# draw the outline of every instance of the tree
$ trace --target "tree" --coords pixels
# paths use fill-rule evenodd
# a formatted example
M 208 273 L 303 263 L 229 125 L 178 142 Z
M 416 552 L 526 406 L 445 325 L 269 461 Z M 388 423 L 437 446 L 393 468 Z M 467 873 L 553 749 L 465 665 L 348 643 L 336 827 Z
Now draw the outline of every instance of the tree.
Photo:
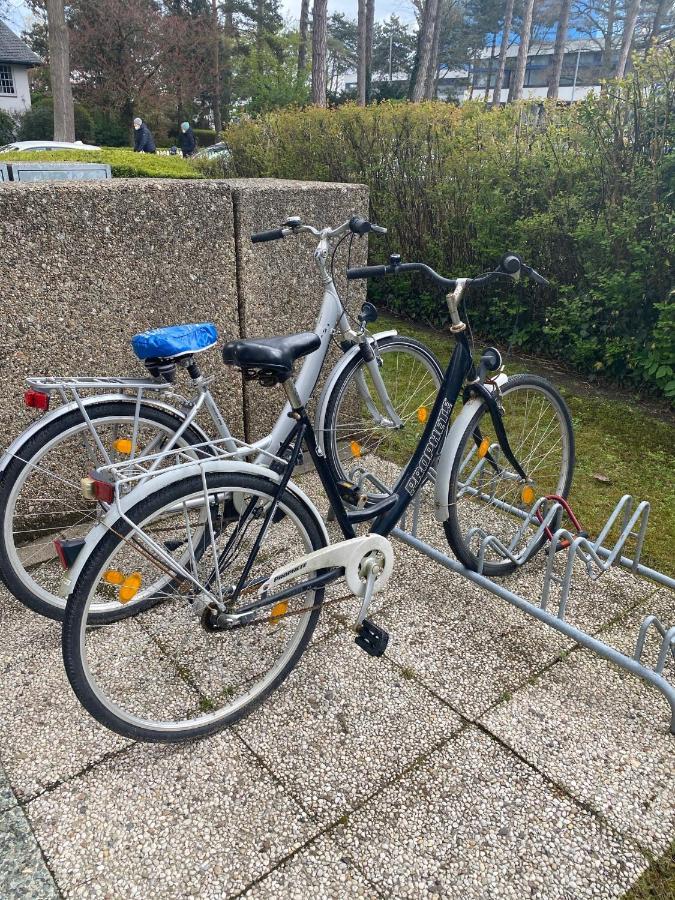
M 217 4 L 217 0 L 212 0 L 211 16 L 212 30 L 213 62 L 212 82 L 213 86 L 212 91 L 212 104 L 214 124 L 216 134 L 220 133 L 222 129 L 221 106 L 221 85 L 220 62 L 220 49 L 221 37 Z
M 447 5 L 446 0 L 438 0 L 438 8 L 436 18 L 434 23 L 431 49 L 429 57 L 424 95 L 425 99 L 430 100 L 434 98 L 436 94 L 440 41 Z
M 52 91 L 54 100 L 54 140 L 71 142 L 75 140 L 74 108 L 70 75 L 70 58 L 68 32 L 65 19 L 64 0 L 47 0 L 47 13 Z
M 532 27 L 534 0 L 525 0 L 522 23 L 519 33 L 519 47 L 516 65 L 509 91 L 509 102 L 520 100 L 522 97 L 526 66 L 530 43 L 530 38 Z
M 326 74 L 327 52 L 327 0 L 314 0 L 313 5 L 312 28 L 312 104 L 322 107 L 327 106 Z
M 557 25 L 553 59 L 549 81 L 547 95 L 548 99 L 557 99 L 564 58 L 565 48 L 567 37 L 572 0 L 562 0 Z
M 309 16 L 309 0 L 301 0 L 301 8 L 299 26 L 298 63 L 297 72 L 299 81 L 304 77 L 306 66 L 307 40 Z
M 627 10 L 623 27 L 622 42 L 616 69 L 614 75 L 618 78 L 623 78 L 625 73 L 635 30 L 636 23 L 640 5 L 640 0 L 630 0 Z
M 366 102 L 369 102 L 371 98 L 372 82 L 372 51 L 374 28 L 374 18 L 375 0 L 366 0 L 366 25 L 365 48 L 366 63 L 365 68 L 366 96 Z
M 357 104 L 361 106 L 366 106 L 366 58 L 367 54 L 366 50 L 367 42 L 367 8 L 368 0 L 358 0 L 358 18 L 357 22 L 358 34 L 357 65 Z
M 420 102 L 425 96 L 431 56 L 433 48 L 434 32 L 439 9 L 439 0 L 425 0 L 419 30 L 416 57 L 411 83 L 410 99 L 414 102 Z
M 374 25 L 372 66 L 373 72 L 391 81 L 394 73 L 403 73 L 409 75 L 412 67 L 416 41 L 409 28 L 401 23 L 398 17 L 392 14 L 388 20 Z
M 327 29 L 327 89 L 330 94 L 337 95 L 341 76 L 356 66 L 357 62 L 358 32 L 357 23 L 340 13 L 334 13 L 328 18 Z

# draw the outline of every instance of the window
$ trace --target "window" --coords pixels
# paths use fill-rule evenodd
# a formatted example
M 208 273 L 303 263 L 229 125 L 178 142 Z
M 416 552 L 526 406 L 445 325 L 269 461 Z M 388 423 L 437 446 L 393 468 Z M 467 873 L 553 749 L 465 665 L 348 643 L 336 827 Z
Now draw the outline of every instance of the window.
M 538 87 L 545 87 L 548 85 L 551 56 L 529 56 L 526 65 L 524 86 L 533 88 Z
M 11 66 L 7 64 L 0 64 L 0 94 L 15 94 L 14 84 L 12 70 Z

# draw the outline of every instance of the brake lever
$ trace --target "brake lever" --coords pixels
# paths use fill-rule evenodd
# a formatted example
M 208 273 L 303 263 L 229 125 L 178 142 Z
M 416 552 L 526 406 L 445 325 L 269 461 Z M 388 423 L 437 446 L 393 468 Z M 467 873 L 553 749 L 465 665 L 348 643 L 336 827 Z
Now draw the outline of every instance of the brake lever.
M 387 228 L 374 224 L 371 223 L 371 231 L 378 234 L 387 234 Z
M 544 286 L 551 285 L 549 281 L 539 273 L 531 267 L 525 264 L 521 264 L 521 268 L 524 273 L 530 278 L 537 283 Z

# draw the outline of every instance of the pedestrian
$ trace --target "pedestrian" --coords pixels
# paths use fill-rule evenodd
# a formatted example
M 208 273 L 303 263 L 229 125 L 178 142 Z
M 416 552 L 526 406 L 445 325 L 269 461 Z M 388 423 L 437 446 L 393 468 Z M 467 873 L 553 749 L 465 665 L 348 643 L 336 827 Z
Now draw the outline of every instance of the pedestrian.
M 133 123 L 135 131 L 134 140 L 134 152 L 156 153 L 156 148 L 154 138 L 150 130 L 140 117 L 136 117 Z
M 186 158 L 192 156 L 195 152 L 197 143 L 194 132 L 189 122 L 186 121 L 181 123 L 180 128 L 180 141 L 183 157 Z

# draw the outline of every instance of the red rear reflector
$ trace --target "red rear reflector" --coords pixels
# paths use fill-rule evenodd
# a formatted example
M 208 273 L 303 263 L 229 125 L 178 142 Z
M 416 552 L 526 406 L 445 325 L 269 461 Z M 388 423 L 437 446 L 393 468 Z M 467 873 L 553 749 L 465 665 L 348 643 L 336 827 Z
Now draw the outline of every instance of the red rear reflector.
M 114 501 L 115 495 L 115 487 L 113 483 L 94 479 L 94 492 L 97 500 L 104 503 L 110 504 Z
M 31 389 L 24 392 L 24 402 L 26 407 L 30 408 L 34 408 L 42 410 L 48 410 L 50 401 L 49 394 L 35 390 Z
M 61 539 L 53 540 L 53 543 L 63 569 L 68 569 L 68 565 Z
M 71 567 L 85 543 L 84 538 L 77 538 L 73 539 L 57 539 L 53 541 L 54 546 L 58 555 L 62 567 L 67 570 Z

